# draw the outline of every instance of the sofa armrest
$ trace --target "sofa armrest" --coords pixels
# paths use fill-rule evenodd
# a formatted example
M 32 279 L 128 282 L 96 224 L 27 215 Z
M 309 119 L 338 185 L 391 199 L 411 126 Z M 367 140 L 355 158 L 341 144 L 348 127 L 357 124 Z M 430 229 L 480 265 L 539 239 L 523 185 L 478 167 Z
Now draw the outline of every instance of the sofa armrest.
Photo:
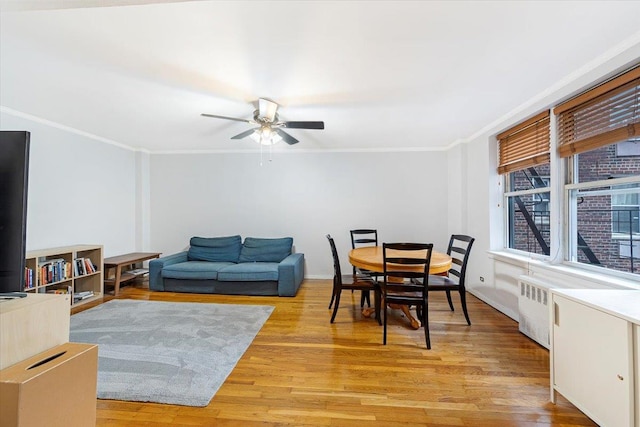
M 280 263 L 278 267 L 278 296 L 295 296 L 304 278 L 304 254 L 300 253 L 295 253 L 290 255 L 282 261 Z
M 164 282 L 162 276 L 162 268 L 169 265 L 187 261 L 187 251 L 182 252 L 155 259 L 149 261 L 149 287 L 151 290 L 164 291 Z

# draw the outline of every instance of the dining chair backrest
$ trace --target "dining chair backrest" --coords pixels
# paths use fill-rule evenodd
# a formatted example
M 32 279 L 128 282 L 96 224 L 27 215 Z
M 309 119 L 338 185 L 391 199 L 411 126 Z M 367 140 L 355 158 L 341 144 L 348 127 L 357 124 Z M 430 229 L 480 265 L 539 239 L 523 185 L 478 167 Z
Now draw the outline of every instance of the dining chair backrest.
M 449 277 L 456 276 L 460 286 L 464 286 L 467 266 L 468 261 L 472 246 L 475 240 L 475 239 L 467 235 L 453 234 L 450 238 L 447 251 L 447 254 L 451 256 L 452 260 L 452 264 L 449 271 Z
M 353 229 L 355 230 L 350 230 L 352 247 L 354 249 L 361 246 L 377 246 L 378 242 L 377 229 Z
M 355 230 L 350 230 L 352 249 L 365 246 L 378 246 L 378 237 L 376 229 L 353 229 Z M 377 274 L 362 268 L 356 268 L 354 265 L 353 270 L 353 274 L 355 274 L 359 271 L 362 273 L 371 275 L 376 278 Z M 364 301 L 360 302 L 364 304 Z
M 400 283 L 395 283 L 387 279 L 391 278 L 414 279 L 419 279 L 421 283 L 426 286 L 428 282 L 428 275 L 430 266 L 433 244 L 431 243 L 383 243 L 384 280 L 385 286 L 391 286 L 398 287 Z M 421 266 L 424 268 L 416 269 L 415 266 Z M 409 285 L 403 284 L 404 288 Z
M 334 271 L 334 280 L 340 280 L 341 276 L 342 276 L 341 271 L 339 258 L 335 244 L 335 243 L 332 237 L 328 234 L 327 233 L 326 238 L 328 239 L 331 249 L 333 259 Z

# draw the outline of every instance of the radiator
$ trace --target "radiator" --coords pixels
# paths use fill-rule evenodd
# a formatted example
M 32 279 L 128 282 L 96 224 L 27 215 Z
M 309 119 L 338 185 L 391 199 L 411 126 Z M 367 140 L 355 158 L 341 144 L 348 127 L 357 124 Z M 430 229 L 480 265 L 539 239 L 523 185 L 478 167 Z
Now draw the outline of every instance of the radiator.
M 519 331 L 549 350 L 550 345 L 549 316 L 549 289 L 555 286 L 548 283 L 537 280 L 527 276 L 520 276 L 518 283 L 520 290 L 518 298 L 519 320 Z

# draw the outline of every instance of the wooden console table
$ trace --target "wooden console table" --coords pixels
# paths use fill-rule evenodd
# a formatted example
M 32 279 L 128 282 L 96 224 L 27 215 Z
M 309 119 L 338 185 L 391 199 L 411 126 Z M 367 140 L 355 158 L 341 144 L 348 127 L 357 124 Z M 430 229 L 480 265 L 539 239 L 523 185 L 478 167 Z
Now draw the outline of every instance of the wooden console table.
M 136 252 L 105 258 L 104 257 L 105 284 L 113 284 L 114 288 L 114 295 L 117 296 L 119 292 L 120 285 L 125 282 L 129 281 L 141 276 L 141 274 L 136 274 L 122 271 L 123 267 L 131 267 L 135 268 L 136 264 L 141 263 L 144 261 L 157 258 L 162 254 L 160 253 Z M 115 274 L 113 278 L 107 278 L 107 273 L 109 268 L 115 268 Z

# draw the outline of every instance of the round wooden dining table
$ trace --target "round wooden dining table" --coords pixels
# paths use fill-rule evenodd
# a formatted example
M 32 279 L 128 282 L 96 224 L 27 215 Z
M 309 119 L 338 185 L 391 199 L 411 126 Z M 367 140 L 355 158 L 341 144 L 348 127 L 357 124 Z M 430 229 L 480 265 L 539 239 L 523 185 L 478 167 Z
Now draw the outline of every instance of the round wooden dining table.
M 349 253 L 349 262 L 355 267 L 375 272 L 384 273 L 383 246 L 367 246 L 353 249 Z M 432 251 L 430 264 L 429 273 L 433 275 L 444 274 L 451 268 L 452 258 L 445 253 Z M 426 255 L 425 251 L 407 253 L 407 252 L 395 250 L 387 250 L 387 255 L 391 257 L 415 257 L 418 253 L 423 259 Z M 408 319 L 413 329 L 419 329 L 419 323 L 411 314 L 407 306 L 401 306 L 400 308 Z M 397 269 L 408 270 L 422 271 L 423 267 L 419 265 L 401 265 Z M 363 310 L 363 314 L 370 316 L 371 312 Z M 390 265 L 392 271 L 394 265 Z
M 369 246 L 352 249 L 349 253 L 349 262 L 356 267 L 380 273 L 384 273 L 383 248 L 380 246 Z M 435 275 L 445 273 L 450 269 L 452 262 L 452 258 L 445 253 L 441 253 L 436 251 L 432 251 L 429 274 Z M 424 251 L 408 253 L 396 250 L 388 250 L 388 256 L 395 257 L 403 256 L 414 257 L 419 253 L 422 258 L 426 255 Z M 422 266 L 418 265 L 414 266 L 403 265 L 402 270 L 422 271 Z

